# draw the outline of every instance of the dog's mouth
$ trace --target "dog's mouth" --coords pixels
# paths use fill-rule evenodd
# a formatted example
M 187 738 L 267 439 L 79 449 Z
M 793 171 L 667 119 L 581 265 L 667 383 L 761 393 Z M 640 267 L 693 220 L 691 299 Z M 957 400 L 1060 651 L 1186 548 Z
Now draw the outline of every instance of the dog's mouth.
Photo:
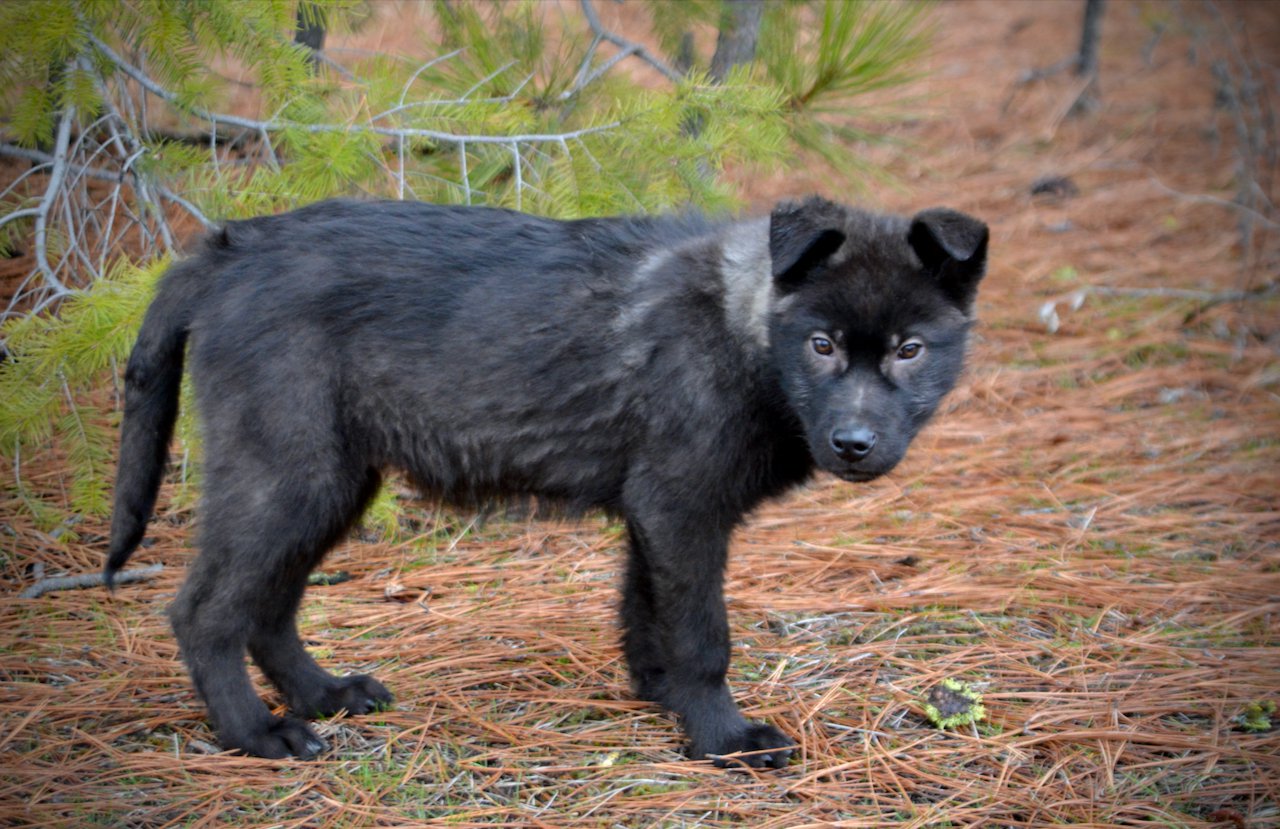
M 844 468 L 830 471 L 841 479 L 849 482 L 858 483 L 869 482 L 881 476 L 885 472 L 877 471 L 867 471 L 850 468 Z

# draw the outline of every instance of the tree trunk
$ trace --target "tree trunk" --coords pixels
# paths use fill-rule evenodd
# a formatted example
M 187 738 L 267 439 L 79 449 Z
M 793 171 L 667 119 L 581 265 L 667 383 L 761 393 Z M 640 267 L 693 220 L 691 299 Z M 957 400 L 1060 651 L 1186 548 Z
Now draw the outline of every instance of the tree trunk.
M 318 54 L 323 48 L 326 32 L 323 11 L 313 2 L 304 0 L 297 6 L 295 35 L 294 42 L 309 47 L 311 53 L 309 60 L 313 67 L 319 62 Z
M 716 83 L 722 83 L 734 67 L 749 62 L 754 59 L 763 9 L 763 0 L 723 0 L 716 50 L 711 62 L 710 75 Z
M 1075 74 L 1082 77 L 1096 75 L 1098 70 L 1098 47 L 1100 36 L 1100 26 L 1105 6 L 1105 0 L 1086 0 L 1083 19 L 1081 42 L 1074 69 Z

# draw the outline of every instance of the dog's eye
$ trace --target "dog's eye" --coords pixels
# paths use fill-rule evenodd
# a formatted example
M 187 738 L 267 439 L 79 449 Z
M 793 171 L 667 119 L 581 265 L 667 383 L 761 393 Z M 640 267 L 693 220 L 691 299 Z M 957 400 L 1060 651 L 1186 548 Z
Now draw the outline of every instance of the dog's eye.
M 811 340 L 811 344 L 814 351 L 820 355 L 825 356 L 829 356 L 833 354 L 835 350 L 833 343 L 827 337 L 815 336 Z
M 912 360 L 918 357 L 923 351 L 923 345 L 917 341 L 909 341 L 901 346 L 897 352 L 897 359 L 905 361 Z

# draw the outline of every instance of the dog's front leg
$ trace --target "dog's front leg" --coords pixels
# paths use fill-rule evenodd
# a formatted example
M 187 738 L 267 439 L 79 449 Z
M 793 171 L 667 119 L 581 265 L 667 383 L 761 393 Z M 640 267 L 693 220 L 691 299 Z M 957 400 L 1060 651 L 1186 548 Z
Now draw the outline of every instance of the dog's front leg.
M 723 576 L 730 527 L 670 509 L 632 515 L 628 522 L 631 547 L 623 602 L 624 644 L 635 688 L 638 694 L 660 703 L 678 715 L 690 739 L 690 755 L 696 759 L 711 757 L 720 765 L 786 766 L 792 742 L 773 726 L 749 723 L 735 705 L 726 682 L 730 653 L 728 626 L 723 596 Z M 740 752 L 747 753 L 739 758 L 721 759 Z

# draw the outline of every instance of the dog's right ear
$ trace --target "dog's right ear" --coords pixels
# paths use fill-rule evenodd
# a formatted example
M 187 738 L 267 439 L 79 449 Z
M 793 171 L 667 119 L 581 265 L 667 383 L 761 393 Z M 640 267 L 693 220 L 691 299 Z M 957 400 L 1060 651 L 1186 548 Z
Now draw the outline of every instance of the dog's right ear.
M 819 198 L 812 198 L 802 203 L 784 202 L 775 207 L 770 216 L 769 248 L 775 285 L 784 293 L 796 289 L 813 268 L 836 252 L 847 238 L 843 229 L 843 217 L 838 205 Z

